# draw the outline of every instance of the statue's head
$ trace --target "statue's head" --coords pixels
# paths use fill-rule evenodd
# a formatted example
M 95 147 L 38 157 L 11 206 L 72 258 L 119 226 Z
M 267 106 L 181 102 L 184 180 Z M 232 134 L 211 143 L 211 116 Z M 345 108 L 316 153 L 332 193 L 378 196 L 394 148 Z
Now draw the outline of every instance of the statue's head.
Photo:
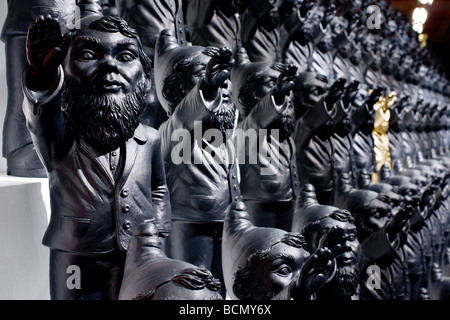
M 302 235 L 275 228 L 254 226 L 250 221 L 244 202 L 233 202 L 225 217 L 222 252 L 223 260 L 223 271 L 226 288 L 228 293 L 232 299 L 249 300 L 270 300 L 291 282 L 298 277 L 301 268 L 305 260 L 310 255 L 305 248 L 306 244 Z
M 320 25 L 322 20 L 324 16 L 324 11 L 322 6 L 318 6 L 314 5 L 308 10 L 302 26 L 296 33 L 297 40 L 301 43 L 305 43 L 310 42 L 314 40 L 315 32 L 317 31 L 317 27 Z
M 236 64 L 231 73 L 231 80 L 233 84 L 233 97 L 235 97 L 235 104 L 240 113 L 243 118 L 247 117 L 253 109 L 267 94 L 271 93 L 282 71 L 286 69 L 286 65 L 281 63 L 253 62 L 249 61 L 243 47 L 236 55 Z M 281 130 L 280 135 L 281 141 L 292 135 L 295 128 L 295 118 L 292 100 L 288 97 L 288 106 L 281 116 L 271 124 L 269 129 L 276 129 Z
M 321 74 L 313 72 L 304 72 L 299 74 L 297 78 L 295 83 L 294 94 L 294 105 L 295 115 L 298 120 L 308 109 L 313 108 L 315 104 L 321 100 L 328 92 L 328 81 L 327 77 Z
M 336 274 L 334 278 L 317 292 L 318 298 L 322 294 L 336 298 L 348 298 L 356 293 L 360 270 L 360 244 L 357 237 L 357 231 L 352 214 L 349 211 L 332 206 L 324 205 L 319 204 L 315 197 L 315 190 L 312 185 L 306 184 L 302 186 L 300 197 L 296 203 L 294 214 L 293 230 L 301 233 L 305 238 L 308 251 L 312 253 L 316 251 L 320 246 L 321 239 L 326 235 L 326 239 L 323 245 L 337 254 L 335 258 L 337 266 Z
M 195 86 L 198 85 L 205 75 L 206 66 L 211 59 L 220 49 L 214 47 L 192 46 L 180 46 L 175 42 L 174 31 L 170 30 L 162 30 L 156 45 L 155 64 L 159 66 L 155 70 L 155 84 L 158 97 L 161 104 L 167 112 L 169 116 L 175 112 L 178 105 Z M 203 121 L 203 129 L 215 128 L 220 129 L 225 138 L 227 130 L 233 128 L 235 120 L 235 107 L 233 102 L 231 80 L 226 80 L 220 88 L 220 93 L 222 102 L 219 108 Z
M 385 226 L 392 218 L 392 209 L 389 198 L 382 194 L 369 190 L 363 190 L 355 189 L 349 195 L 346 201 L 345 208 L 350 211 L 355 218 L 355 224 L 357 227 L 359 240 L 362 241 Z
M 207 269 L 198 267 L 184 261 L 167 258 L 160 239 L 158 235 L 158 231 L 154 223 L 148 221 L 139 225 L 130 241 L 129 248 L 127 253 L 123 278 L 119 295 L 119 300 L 221 300 L 223 299 L 220 293 L 220 281 L 214 278 L 211 272 Z
M 75 135 L 83 139 L 100 151 L 107 152 L 116 149 L 127 140 L 133 136 L 135 128 L 139 125 L 138 119 L 145 107 L 145 96 L 151 87 L 150 76 L 151 61 L 144 52 L 140 41 L 134 29 L 130 28 L 125 21 L 120 18 L 96 15 L 91 15 L 82 19 L 80 28 L 72 32 L 72 41 L 63 65 L 65 76 L 62 107 L 68 126 L 72 129 Z

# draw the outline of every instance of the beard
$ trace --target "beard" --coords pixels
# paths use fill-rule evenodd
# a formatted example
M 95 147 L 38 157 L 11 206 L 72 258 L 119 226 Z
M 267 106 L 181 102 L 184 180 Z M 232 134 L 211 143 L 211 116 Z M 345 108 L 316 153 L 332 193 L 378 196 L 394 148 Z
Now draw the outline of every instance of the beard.
M 333 47 L 333 42 L 332 44 L 331 38 L 327 38 L 326 36 L 318 45 L 318 49 L 322 52 L 325 53 L 331 51 Z
M 223 13 L 228 17 L 230 17 L 235 14 L 238 13 L 243 5 L 241 0 L 216 0 L 216 7 Z
M 119 148 L 122 143 L 133 137 L 135 130 L 139 124 L 139 118 L 145 108 L 146 80 L 144 77 L 139 81 L 136 91 L 120 97 L 110 94 L 101 95 L 83 92 L 73 79 L 66 77 L 62 94 L 62 108 L 65 118 L 66 124 L 72 131 L 76 138 L 83 139 L 97 150 L 103 154 Z
M 289 138 L 293 133 L 295 129 L 296 123 L 295 113 L 288 111 L 286 112 L 285 112 L 271 123 L 268 128 L 270 130 L 279 130 L 279 141 L 282 142 Z
M 235 124 L 236 114 L 234 106 L 232 102 L 228 103 L 203 121 L 202 126 L 203 133 L 210 129 L 218 129 L 222 134 L 224 142 L 229 138 L 228 135 L 229 131 L 233 129 Z
M 319 290 L 317 294 L 319 299 L 326 297 L 326 299 L 337 299 L 342 300 L 351 299 L 351 295 L 352 296 L 356 294 L 359 282 L 360 275 L 359 260 L 354 267 L 350 267 L 346 266 L 337 268 L 336 273 L 334 277 L 330 282 L 326 284 Z
M 275 12 L 269 12 L 264 15 L 261 19 L 261 26 L 266 30 L 270 32 L 276 29 L 280 24 L 280 20 L 279 16 L 278 11 L 273 11 Z

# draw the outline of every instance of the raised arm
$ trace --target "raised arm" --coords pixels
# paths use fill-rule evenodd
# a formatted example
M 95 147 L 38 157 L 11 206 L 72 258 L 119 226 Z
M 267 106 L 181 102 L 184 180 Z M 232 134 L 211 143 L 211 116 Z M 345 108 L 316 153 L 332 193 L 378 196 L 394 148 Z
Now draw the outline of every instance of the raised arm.
M 24 103 L 23 108 L 26 121 L 34 143 L 42 160 L 48 171 L 52 170 L 53 166 L 61 155 L 61 146 L 65 144 L 66 133 L 64 121 L 61 109 L 61 92 L 64 76 L 61 64 L 67 53 L 71 40 L 70 35 L 62 36 L 58 20 L 49 16 L 39 16 L 29 29 L 27 39 L 27 64 L 23 76 Z

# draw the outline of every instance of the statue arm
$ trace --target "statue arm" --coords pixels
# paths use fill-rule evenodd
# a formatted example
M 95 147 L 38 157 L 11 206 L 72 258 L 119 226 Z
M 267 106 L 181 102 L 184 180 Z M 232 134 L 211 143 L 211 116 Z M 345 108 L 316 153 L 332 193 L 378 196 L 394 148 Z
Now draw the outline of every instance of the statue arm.
M 200 88 L 202 86 L 200 81 L 183 99 L 176 108 L 175 112 L 170 116 L 168 120 L 161 125 L 159 129 L 162 137 L 162 143 L 161 147 L 163 156 L 164 158 L 171 153 L 171 147 L 174 143 L 178 143 L 178 141 L 171 141 L 172 133 L 176 130 L 185 130 L 192 135 L 193 129 L 194 131 L 195 122 L 199 121 L 200 122 L 210 113 L 215 111 L 220 106 L 222 99 L 221 95 L 217 93 L 215 98 L 212 100 L 205 98 L 203 92 Z
M 380 259 L 391 254 L 395 253 L 395 252 L 399 245 L 400 241 L 398 237 L 392 241 L 388 238 L 387 226 L 385 226 L 361 242 L 361 246 L 362 254 L 361 265 L 363 269 L 371 264 L 376 263 Z
M 330 106 L 324 99 L 322 99 L 316 103 L 314 107 L 305 112 L 303 116 L 299 119 L 297 121 L 295 137 L 296 137 L 296 146 L 299 148 L 303 148 L 309 141 L 313 135 L 315 131 L 328 122 L 333 120 L 335 115 L 337 112 L 336 107 L 334 104 Z
M 169 191 L 166 182 L 165 170 L 161 152 L 161 136 L 157 131 L 157 137 L 153 143 L 154 151 L 152 161 L 152 202 L 153 212 L 156 222 L 155 222 L 161 236 L 169 236 L 171 229 L 171 208 L 169 196 Z
M 30 132 L 34 144 L 40 157 L 48 171 L 52 170 L 61 154 L 61 147 L 64 145 L 70 147 L 66 140 L 66 130 L 64 118 L 61 109 L 61 94 L 64 78 L 62 67 L 58 67 L 58 78 L 51 88 L 44 90 L 34 91 L 27 87 L 27 71 L 24 72 L 23 81 L 23 89 L 24 95 L 23 110 L 27 126 Z
M 244 120 L 242 121 L 241 126 L 243 130 L 251 129 L 262 129 L 266 128 L 286 110 L 288 106 L 288 101 L 286 98 L 281 105 L 276 104 L 275 99 L 273 96 L 272 92 L 269 92 L 252 110 Z

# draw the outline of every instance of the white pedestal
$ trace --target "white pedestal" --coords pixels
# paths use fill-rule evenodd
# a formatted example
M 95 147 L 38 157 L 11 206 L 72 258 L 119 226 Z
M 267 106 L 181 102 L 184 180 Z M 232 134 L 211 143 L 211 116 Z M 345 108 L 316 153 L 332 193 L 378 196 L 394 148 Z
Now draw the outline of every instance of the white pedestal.
M 49 220 L 50 212 L 48 183 L 47 179 L 13 177 L 2 174 L 0 178 L 0 300 L 49 300 L 49 249 L 42 245 L 41 241 Z

